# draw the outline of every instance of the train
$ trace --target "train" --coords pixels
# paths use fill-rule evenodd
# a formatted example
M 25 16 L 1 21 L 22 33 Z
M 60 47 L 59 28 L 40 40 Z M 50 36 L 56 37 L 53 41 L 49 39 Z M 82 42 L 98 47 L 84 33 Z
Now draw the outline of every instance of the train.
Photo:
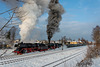
M 30 43 L 26 43 L 21 42 L 21 43 L 16 44 L 18 45 L 14 45 L 17 47 L 13 52 L 18 55 L 19 55 L 32 52 L 38 51 L 42 52 L 40 51 L 45 51 L 54 49 L 58 48 L 62 46 L 62 44 L 56 43 L 45 44 L 41 43 L 33 43 L 35 44 Z
M 19 55 L 32 52 L 38 51 L 42 52 L 40 51 L 45 51 L 54 49 L 59 48 L 63 45 L 59 43 L 51 43 L 47 44 L 39 43 L 24 43 L 22 42 L 15 45 L 15 47 L 17 47 L 13 52 L 18 55 Z M 67 48 L 73 47 L 84 46 L 86 45 L 84 44 L 67 44 L 67 46 L 66 44 Z
M 84 46 L 87 44 L 69 44 L 65 46 L 67 46 L 67 48 L 73 47 Z

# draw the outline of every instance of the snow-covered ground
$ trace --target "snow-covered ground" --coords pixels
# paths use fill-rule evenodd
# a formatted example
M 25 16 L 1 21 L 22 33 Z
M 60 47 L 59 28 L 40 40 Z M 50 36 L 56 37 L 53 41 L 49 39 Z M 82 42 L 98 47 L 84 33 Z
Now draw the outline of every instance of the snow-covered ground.
M 81 61 L 84 57 L 84 51 L 86 54 L 86 51 L 85 51 L 87 47 L 86 46 L 78 47 L 70 48 L 66 48 L 66 47 L 65 45 L 64 50 L 60 50 L 63 48 L 60 48 L 55 50 L 51 50 L 44 52 L 36 52 L 22 55 L 20 58 L 20 56 L 16 56 L 16 58 L 9 59 L 5 60 L 0 60 L 0 62 L 5 62 L 3 61 L 7 62 L 5 61 L 20 59 L 18 60 L 22 59 L 21 61 L 15 62 L 13 64 L 13 62 L 9 64 L 0 65 L 0 67 L 41 67 L 47 64 L 51 63 L 53 63 L 44 67 L 53 67 L 53 66 L 66 60 L 68 60 L 69 61 L 64 62 L 56 67 L 72 67 L 76 65 L 76 63 Z M 10 55 L 10 54 L 13 55 L 11 54 L 12 50 L 6 51 L 9 52 L 5 55 L 7 56 L 7 54 Z M 75 54 L 80 53 L 81 51 L 81 54 L 78 54 L 75 58 L 74 55 L 72 54 Z M 61 61 L 58 62 L 54 62 L 58 60 L 59 60 Z M 71 58 L 74 57 L 73 59 L 69 60 L 70 58 Z M 27 58 L 29 59 L 23 60 L 24 59 Z M 37 56 L 39 57 L 36 57 Z M 60 60 L 61 59 L 63 60 Z
M 14 51 L 14 49 L 1 49 L 0 51 L 0 55 L 3 54 L 3 56 L 13 55 L 12 51 Z M 7 51 L 4 55 L 3 53 L 7 50 Z
M 99 57 L 95 59 L 93 59 L 93 65 L 90 67 L 100 67 L 100 57 Z

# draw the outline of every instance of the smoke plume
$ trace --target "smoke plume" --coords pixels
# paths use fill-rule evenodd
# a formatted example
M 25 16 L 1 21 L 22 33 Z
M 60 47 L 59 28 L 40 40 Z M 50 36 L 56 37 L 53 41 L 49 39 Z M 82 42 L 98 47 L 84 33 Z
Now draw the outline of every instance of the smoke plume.
M 55 32 L 59 31 L 59 25 L 62 18 L 61 16 L 64 12 L 64 8 L 62 6 L 58 1 L 59 0 L 51 0 L 49 4 L 49 10 L 50 8 L 48 20 L 47 31 L 47 32 L 49 43 L 51 39 L 55 33 Z
M 48 7 L 49 1 L 50 0 L 20 0 L 21 3 L 22 1 L 23 3 L 22 7 L 19 7 L 16 11 L 16 16 L 20 19 L 22 23 L 19 27 L 20 27 L 20 31 L 21 41 L 26 42 L 30 42 L 30 41 L 34 42 L 32 40 L 35 40 L 33 39 L 32 38 L 34 30 L 33 32 L 33 28 L 34 29 L 38 19 L 44 12 Z M 20 2 L 19 1 L 19 0 L 5 0 L 6 2 L 12 6 L 15 4 L 16 5 L 17 5 L 16 1 Z M 11 4 L 12 2 L 13 1 L 13 4 Z M 7 2 L 8 1 L 10 2 Z

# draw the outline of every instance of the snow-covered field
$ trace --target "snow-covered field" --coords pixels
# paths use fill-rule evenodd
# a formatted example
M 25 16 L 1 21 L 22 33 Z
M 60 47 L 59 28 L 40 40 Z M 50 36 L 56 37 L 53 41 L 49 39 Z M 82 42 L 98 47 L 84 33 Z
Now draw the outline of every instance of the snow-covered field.
M 93 65 L 90 67 L 100 67 L 100 57 L 99 57 L 95 59 L 93 59 Z
M 2 61 L 2 63 L 10 60 L 16 60 L 17 59 L 21 61 L 13 62 L 8 64 L 0 65 L 0 67 L 43 67 L 41 66 L 47 67 L 51 67 L 55 66 L 55 65 L 60 63 L 61 64 L 56 67 L 73 67 L 77 64 L 76 63 L 81 61 L 84 57 L 84 53 L 86 53 L 86 51 L 85 51 L 87 47 L 86 46 L 78 47 L 70 48 L 66 48 L 66 47 L 65 45 L 64 50 L 60 50 L 63 48 L 60 48 L 55 50 L 51 50 L 44 52 L 37 52 L 26 54 L 19 56 L 17 56 L 14 58 L 9 59 L 5 60 L 0 60 L 0 64 Z M 7 53 L 9 55 L 12 55 L 12 50 L 10 50 L 5 54 L 7 57 Z M 77 54 L 75 58 L 74 55 L 72 54 Z M 68 60 L 65 62 L 62 61 Z M 73 59 L 72 59 L 69 58 L 71 58 L 74 57 Z M 79 54 L 76 53 L 81 53 Z M 67 59 L 71 59 L 70 60 L 69 60 Z M 59 61 L 56 60 L 61 60 Z M 64 63 L 62 63 L 61 62 L 63 62 Z M 55 62 L 56 61 L 58 62 Z M 46 65 L 48 66 L 45 66 Z
M 1 50 L 0 51 L 0 55 L 3 54 L 3 56 L 13 55 L 12 51 L 14 51 L 14 49 L 3 49 Z M 7 50 L 7 51 L 4 55 L 3 53 Z

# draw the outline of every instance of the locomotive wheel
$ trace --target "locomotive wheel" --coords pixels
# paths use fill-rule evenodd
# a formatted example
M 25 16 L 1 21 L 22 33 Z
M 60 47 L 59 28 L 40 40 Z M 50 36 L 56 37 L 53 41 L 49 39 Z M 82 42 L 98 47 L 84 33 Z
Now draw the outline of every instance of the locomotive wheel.
M 27 49 L 26 51 L 24 48 L 23 53 L 27 53 Z

